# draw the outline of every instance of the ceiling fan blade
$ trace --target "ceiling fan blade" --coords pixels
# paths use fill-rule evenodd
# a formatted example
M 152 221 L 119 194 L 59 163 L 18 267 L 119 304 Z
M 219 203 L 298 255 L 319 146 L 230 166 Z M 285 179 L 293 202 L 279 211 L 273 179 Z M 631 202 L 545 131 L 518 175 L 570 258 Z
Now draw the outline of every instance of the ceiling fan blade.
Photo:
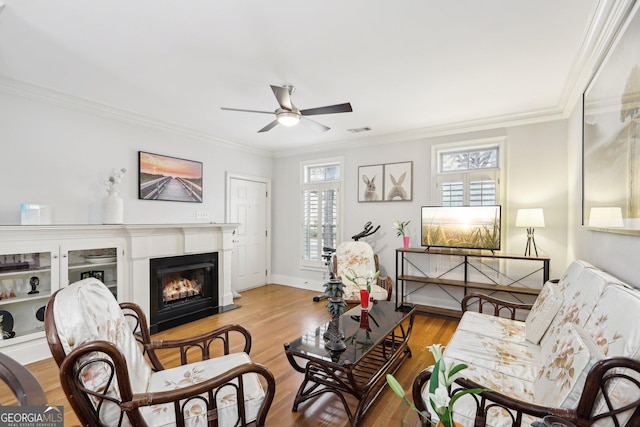
M 302 110 L 299 112 L 304 116 L 315 115 L 328 114 L 349 112 L 353 111 L 350 103 L 342 103 L 344 104 L 339 104 Z
M 289 90 L 288 88 L 284 87 L 275 86 L 271 85 L 271 88 L 281 108 L 289 111 L 293 110 L 293 104 L 292 106 Z
M 266 132 L 270 130 L 276 126 L 277 124 L 278 126 L 278 120 L 276 119 L 258 131 L 258 133 Z
M 221 107 L 221 110 L 231 111 L 248 112 L 255 113 L 274 114 L 274 112 L 272 111 L 263 111 L 257 110 L 241 109 L 233 108 Z
M 301 122 L 310 127 L 318 131 L 323 132 L 330 130 L 330 127 L 327 126 L 311 119 L 310 119 L 303 116 L 301 118 Z

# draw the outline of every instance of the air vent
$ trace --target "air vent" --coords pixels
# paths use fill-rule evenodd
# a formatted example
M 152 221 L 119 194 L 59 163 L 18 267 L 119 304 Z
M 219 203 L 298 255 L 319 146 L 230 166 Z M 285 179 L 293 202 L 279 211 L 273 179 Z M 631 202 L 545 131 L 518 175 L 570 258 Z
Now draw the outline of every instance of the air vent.
M 369 127 L 360 127 L 362 128 L 357 128 L 347 129 L 349 132 L 354 133 L 358 133 L 370 131 L 373 130 Z

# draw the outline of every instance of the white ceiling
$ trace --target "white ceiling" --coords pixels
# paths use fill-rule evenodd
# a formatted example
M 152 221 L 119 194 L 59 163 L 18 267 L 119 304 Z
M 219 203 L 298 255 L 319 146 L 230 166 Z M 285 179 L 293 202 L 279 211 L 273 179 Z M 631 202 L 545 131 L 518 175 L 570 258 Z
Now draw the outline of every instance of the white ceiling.
M 0 19 L 0 84 L 48 92 L 51 97 L 93 106 L 95 110 L 133 118 L 202 136 L 275 153 L 318 145 L 398 138 L 402 135 L 435 132 L 492 123 L 547 119 L 561 116 L 573 96 L 583 90 L 584 80 L 579 73 L 601 16 L 603 0 L 409 0 L 398 2 L 378 0 L 267 1 L 217 0 L 6 0 Z M 222 111 L 220 106 L 274 111 L 278 106 L 269 85 L 296 85 L 293 101 L 301 109 L 351 102 L 354 112 L 313 117 L 333 129 L 323 134 L 302 125 L 292 128 L 278 126 L 266 134 L 256 132 L 273 119 L 270 115 Z M 372 127 L 369 133 L 351 134 L 347 128 Z

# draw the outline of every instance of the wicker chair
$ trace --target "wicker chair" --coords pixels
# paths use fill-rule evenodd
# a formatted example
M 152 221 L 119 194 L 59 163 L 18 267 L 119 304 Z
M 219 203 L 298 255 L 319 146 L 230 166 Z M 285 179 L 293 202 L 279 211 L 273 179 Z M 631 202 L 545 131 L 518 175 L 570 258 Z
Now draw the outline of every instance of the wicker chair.
M 230 426 L 263 425 L 275 393 L 275 379 L 267 368 L 251 361 L 248 355 L 251 347 L 251 336 L 245 328 L 237 325 L 229 325 L 191 339 L 152 342 L 145 315 L 137 305 L 132 303 L 118 303 L 106 286 L 96 279 L 90 278 L 77 282 L 55 293 L 47 305 L 45 323 L 48 344 L 59 367 L 62 386 L 75 412 L 83 425 L 98 426 Z M 180 366 L 165 368 L 155 352 L 160 349 L 176 349 L 179 353 Z M 243 352 L 231 353 L 230 348 L 241 346 L 244 341 Z
M 5 354 L 0 353 L 0 380 L 4 382 L 13 395 L 8 398 L 3 394 L 2 405 L 14 405 L 16 400 L 18 405 L 23 406 L 27 405 L 34 406 L 40 406 L 47 405 L 47 399 L 44 391 L 37 379 L 27 368 Z
M 345 276 L 352 269 L 360 276 L 362 276 L 379 271 L 379 265 L 378 258 L 369 244 L 363 241 L 346 241 L 339 244 L 335 251 L 334 268 L 337 277 L 341 279 L 345 286 L 344 290 L 345 294 L 344 298 L 347 303 L 360 303 L 359 287 L 346 279 Z M 372 285 L 371 297 L 376 300 L 385 300 L 390 301 L 392 293 L 392 278 L 388 277 L 379 277 L 376 284 Z

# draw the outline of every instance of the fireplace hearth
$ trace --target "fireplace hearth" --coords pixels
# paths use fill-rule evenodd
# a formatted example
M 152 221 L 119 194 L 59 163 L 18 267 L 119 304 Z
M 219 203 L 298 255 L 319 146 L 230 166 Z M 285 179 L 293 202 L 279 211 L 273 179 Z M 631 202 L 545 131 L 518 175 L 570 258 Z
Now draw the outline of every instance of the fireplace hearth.
M 150 329 L 152 333 L 158 332 L 200 319 L 220 312 L 218 290 L 218 252 L 150 259 Z

